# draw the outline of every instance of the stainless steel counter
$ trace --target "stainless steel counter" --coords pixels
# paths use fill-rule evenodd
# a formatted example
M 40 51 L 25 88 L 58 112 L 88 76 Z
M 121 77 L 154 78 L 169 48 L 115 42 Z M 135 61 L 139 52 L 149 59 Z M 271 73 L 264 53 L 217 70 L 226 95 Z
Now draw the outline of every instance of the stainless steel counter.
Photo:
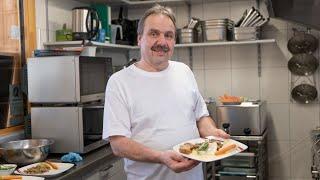
M 83 160 L 79 162 L 75 163 L 75 166 L 69 170 L 58 176 L 53 178 L 49 178 L 47 179 L 54 180 L 78 180 L 87 175 L 91 173 L 101 166 L 108 166 L 114 163 L 119 160 L 120 160 L 120 158 L 113 155 L 110 145 L 107 145 L 96 150 L 88 153 L 84 155 L 80 155 L 83 157 Z M 58 160 L 60 159 L 61 155 L 52 155 L 48 158 L 53 161 Z

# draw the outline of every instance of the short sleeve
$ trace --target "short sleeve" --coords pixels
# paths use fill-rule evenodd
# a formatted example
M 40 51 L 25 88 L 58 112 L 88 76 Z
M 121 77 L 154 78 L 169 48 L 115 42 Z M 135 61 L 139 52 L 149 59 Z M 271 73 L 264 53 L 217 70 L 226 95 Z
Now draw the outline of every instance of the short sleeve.
M 193 73 L 191 69 L 187 66 L 188 70 L 188 72 L 190 75 L 190 80 L 192 81 L 194 90 L 195 90 L 195 104 L 194 109 L 195 115 L 197 122 L 201 117 L 208 116 L 209 116 L 209 112 L 208 112 L 206 104 L 198 88 L 198 86 L 195 78 Z
M 105 103 L 104 107 L 103 126 L 103 139 L 105 139 L 111 136 L 118 135 L 127 137 L 131 137 L 129 112 L 128 107 L 126 104 L 126 102 L 121 95 L 121 93 L 119 89 L 118 89 L 114 80 L 110 78 L 105 93 Z

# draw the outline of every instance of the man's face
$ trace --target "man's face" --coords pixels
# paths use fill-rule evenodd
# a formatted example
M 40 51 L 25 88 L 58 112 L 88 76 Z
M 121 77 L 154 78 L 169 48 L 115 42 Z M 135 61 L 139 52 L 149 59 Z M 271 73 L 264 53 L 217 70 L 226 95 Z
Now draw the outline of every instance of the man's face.
M 138 36 L 138 44 L 141 50 L 141 58 L 144 60 L 156 65 L 164 63 L 167 63 L 173 54 L 173 51 L 175 43 L 175 27 L 173 23 L 170 18 L 166 16 L 161 14 L 151 15 L 145 20 L 145 22 L 143 34 Z

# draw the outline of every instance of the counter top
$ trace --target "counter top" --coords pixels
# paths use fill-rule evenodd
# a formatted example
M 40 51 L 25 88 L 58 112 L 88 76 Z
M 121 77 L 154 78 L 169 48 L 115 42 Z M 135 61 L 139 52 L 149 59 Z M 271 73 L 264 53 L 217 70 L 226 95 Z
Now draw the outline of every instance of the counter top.
M 69 170 L 58 176 L 57 177 L 49 178 L 51 180 L 68 180 L 79 179 L 79 177 L 83 176 L 94 170 L 98 167 L 103 164 L 108 165 L 106 164 L 111 164 L 115 162 L 120 159 L 120 158 L 113 155 L 110 145 L 106 145 L 98 149 L 83 155 L 82 154 L 83 160 L 79 162 L 75 163 L 75 166 Z M 58 155 L 53 155 L 49 157 L 49 160 L 55 161 L 59 160 L 62 155 L 56 156 Z

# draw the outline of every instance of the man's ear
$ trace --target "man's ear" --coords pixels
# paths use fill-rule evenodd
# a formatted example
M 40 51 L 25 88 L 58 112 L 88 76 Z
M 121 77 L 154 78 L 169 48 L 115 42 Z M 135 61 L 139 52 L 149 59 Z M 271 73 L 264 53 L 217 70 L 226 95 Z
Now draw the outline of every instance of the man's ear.
M 140 34 L 139 36 L 138 34 L 137 39 L 138 46 L 140 46 L 140 44 L 142 36 Z

